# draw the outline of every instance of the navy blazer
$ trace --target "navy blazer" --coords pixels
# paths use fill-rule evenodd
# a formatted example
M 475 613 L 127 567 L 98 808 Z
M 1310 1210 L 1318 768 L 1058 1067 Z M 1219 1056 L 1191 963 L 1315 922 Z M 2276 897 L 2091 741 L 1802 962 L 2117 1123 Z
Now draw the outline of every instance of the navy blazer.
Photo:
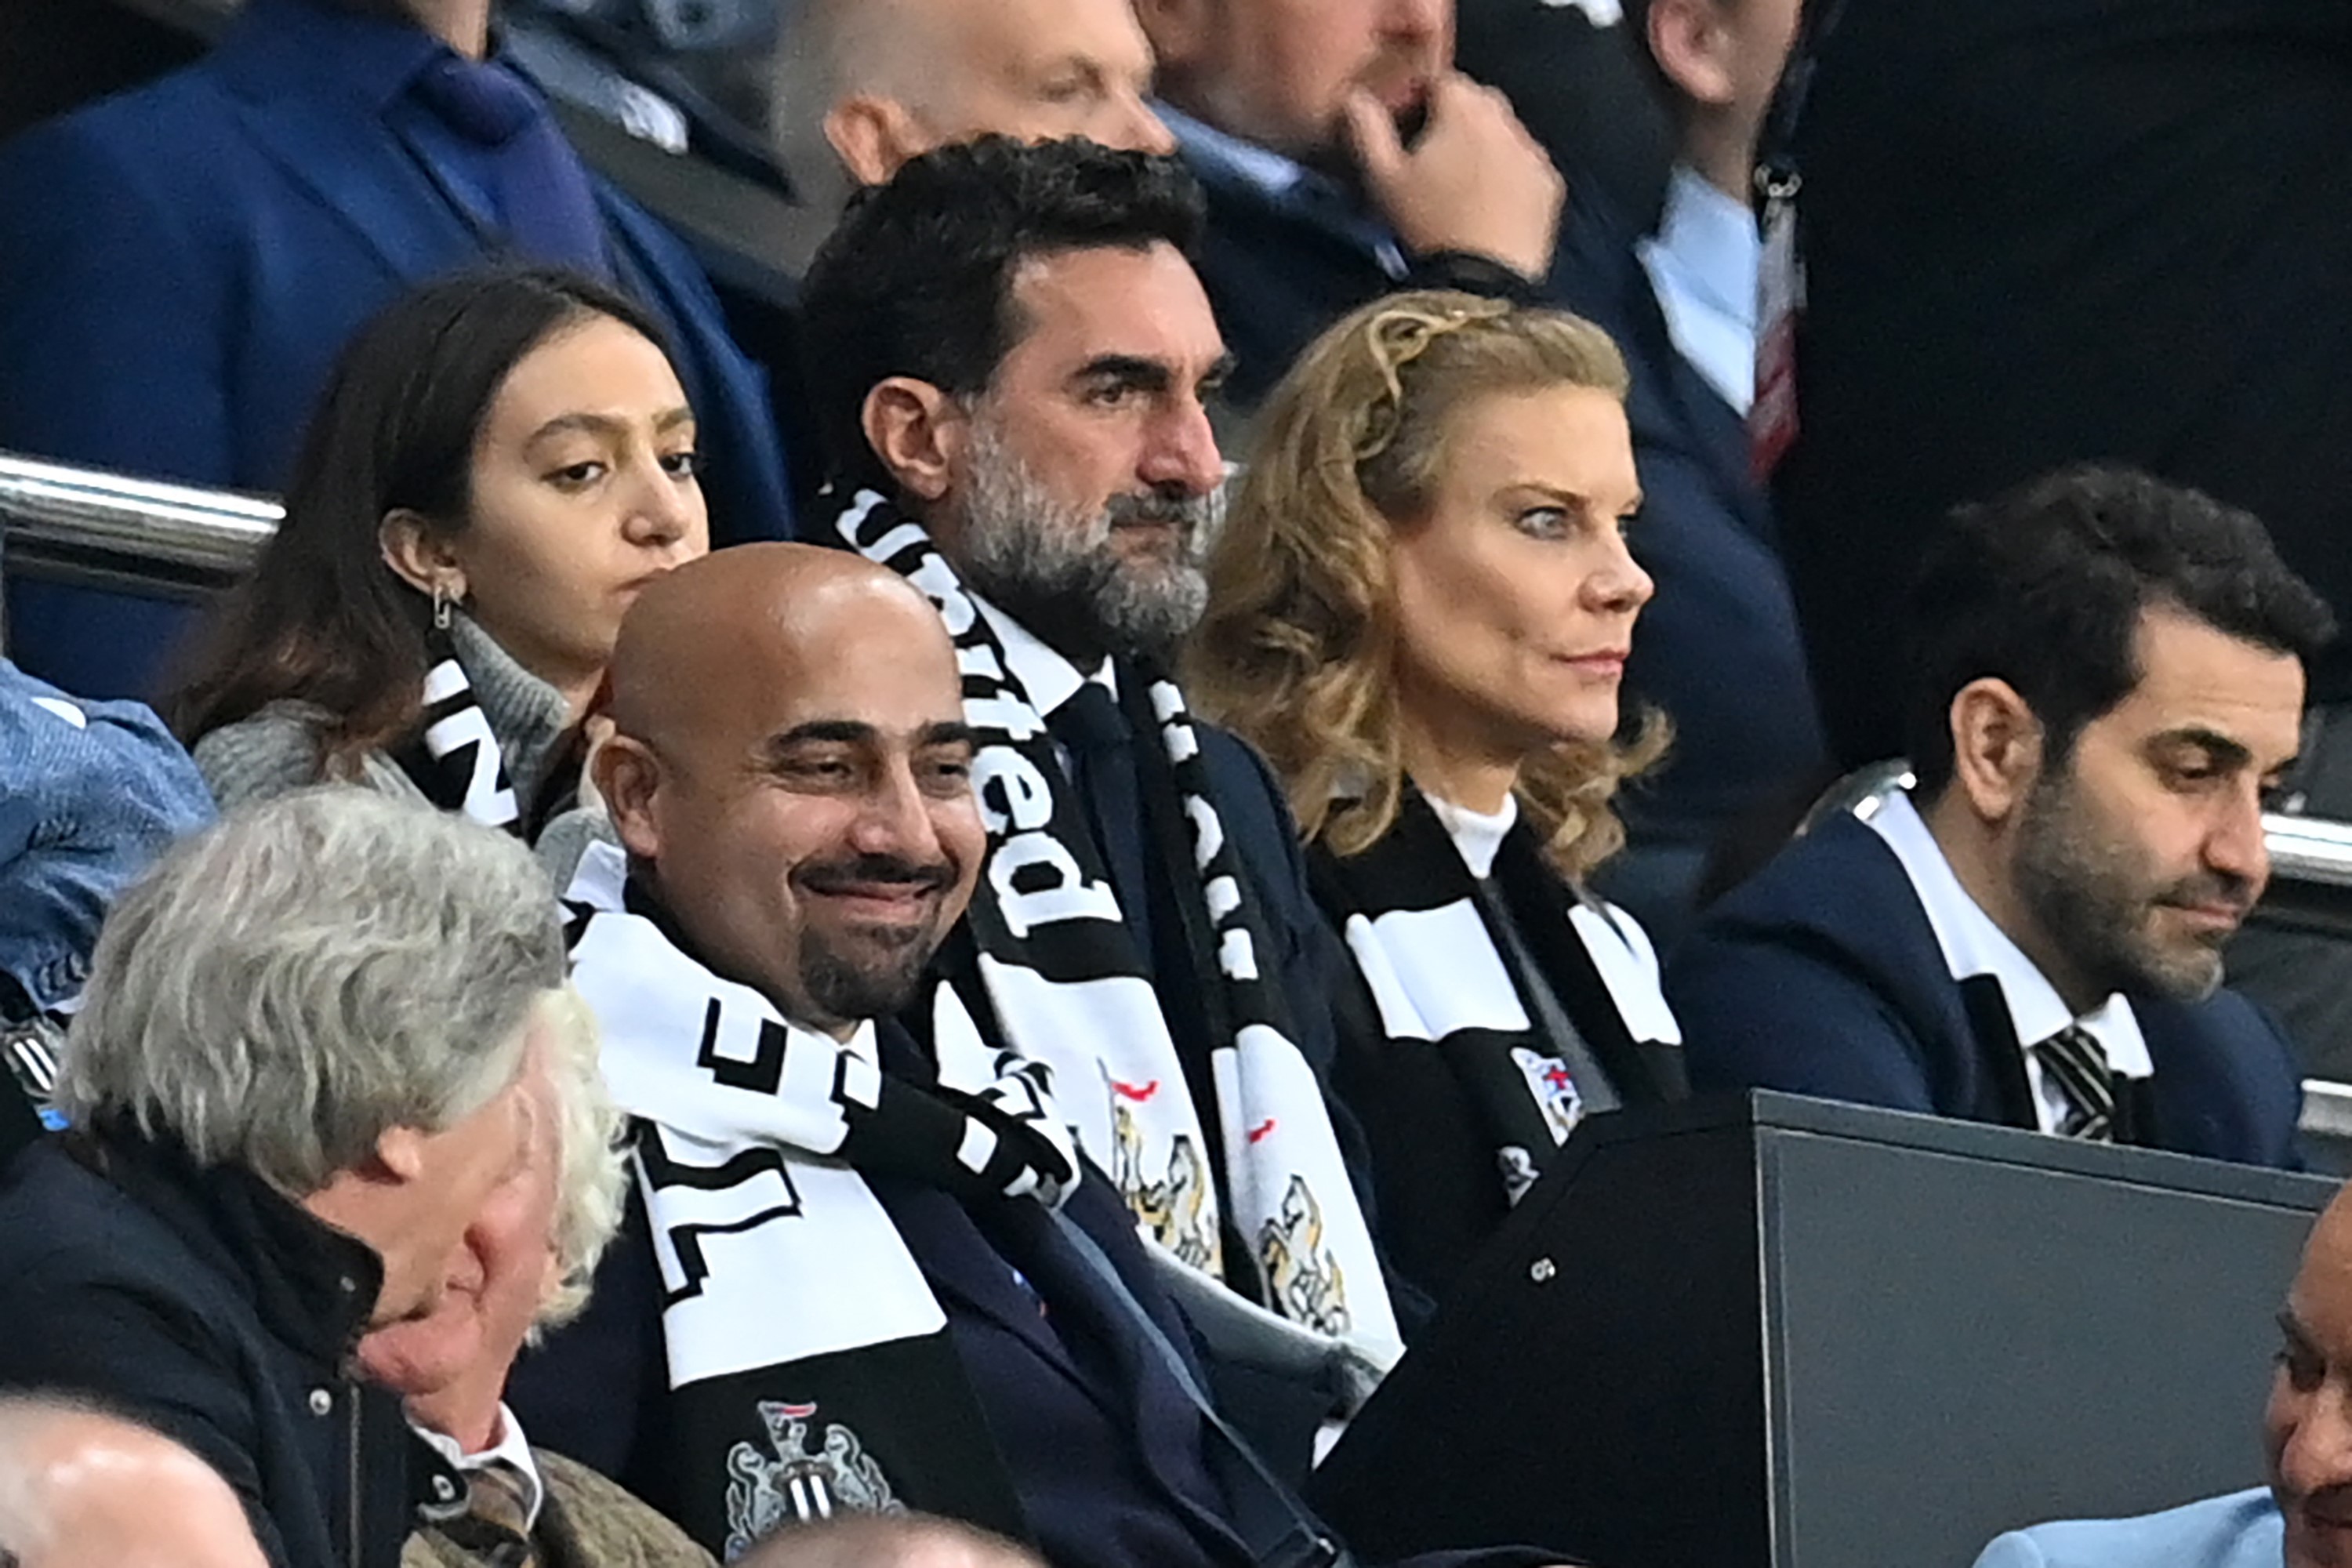
M 385 121 L 381 106 L 333 62 L 359 38 L 373 48 L 406 25 L 327 10 L 306 0 L 254 0 L 210 55 L 187 68 L 28 131 L 0 152 L 0 449 L 203 485 L 267 492 L 282 489 L 304 427 L 338 354 L 357 327 L 407 287 L 485 258 L 486 242 Z M 709 280 L 676 236 L 592 171 L 620 279 L 667 326 L 678 375 L 699 420 L 714 542 L 790 534 L 782 455 L 763 372 L 732 342 Z M 120 690 L 134 684 L 111 669 L 81 689 Z M 37 648 L 27 662 L 56 672 Z
M 1715 906 L 1667 967 L 1665 991 L 1685 1034 L 1685 1052 L 1693 1089 L 1765 1088 L 1969 1121 L 2034 1126 L 2021 1058 L 2001 1006 L 1970 1005 L 1963 984 L 1951 975 L 1926 912 L 1894 850 L 1866 824 L 1840 815 L 1790 846 L 1752 880 Z M 2300 1166 L 2295 1131 L 2301 1100 L 2299 1075 L 2287 1040 L 2252 1004 L 2225 989 L 2205 1003 L 2185 1005 L 2138 993 L 2129 996 L 2156 1070 L 2146 1099 L 2148 1122 L 2135 1141 L 2179 1152 L 2289 1169 Z

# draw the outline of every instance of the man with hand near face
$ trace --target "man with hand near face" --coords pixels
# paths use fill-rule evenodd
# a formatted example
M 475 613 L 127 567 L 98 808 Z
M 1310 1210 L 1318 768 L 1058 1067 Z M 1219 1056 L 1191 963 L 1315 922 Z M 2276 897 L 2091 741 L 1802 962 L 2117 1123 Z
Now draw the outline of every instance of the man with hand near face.
M 1911 604 L 1916 652 L 1906 693 L 1916 785 L 1863 820 L 1824 822 L 1715 910 L 1669 968 L 1666 991 L 1684 1023 L 1694 1089 L 1760 1087 L 2256 1163 L 2294 1165 L 2300 1083 L 2287 1044 L 2262 1014 L 2221 985 L 2221 948 L 2261 894 L 2270 871 L 2261 817 L 2264 795 L 2296 756 L 2307 659 L 2333 635 L 2329 612 L 2281 562 L 2254 518 L 2128 470 L 2064 472 L 1958 515 L 1927 559 Z
M 1502 95 L 1454 69 L 1454 0 L 1139 0 L 1138 12 L 1157 58 L 1163 112 L 1185 161 L 1207 188 L 1211 208 L 1201 271 L 1237 359 L 1227 395 L 1239 405 L 1255 405 L 1314 336 L 1349 310 L 1399 288 L 1443 288 L 1544 301 L 1567 187 Z

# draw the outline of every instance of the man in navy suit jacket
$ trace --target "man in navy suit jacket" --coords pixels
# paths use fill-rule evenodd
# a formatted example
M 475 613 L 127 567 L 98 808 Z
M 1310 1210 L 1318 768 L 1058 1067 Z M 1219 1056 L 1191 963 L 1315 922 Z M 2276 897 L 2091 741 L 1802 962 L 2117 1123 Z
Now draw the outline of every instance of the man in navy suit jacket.
M 763 374 L 730 340 L 709 283 L 678 239 L 581 163 L 553 126 L 538 89 L 485 52 L 489 0 L 433 34 L 392 8 L 348 0 L 253 0 L 209 57 L 156 82 L 33 129 L 0 153 L 0 448 L 150 477 L 263 492 L 278 489 L 329 370 L 356 326 L 406 287 L 494 254 L 514 251 L 604 274 L 649 304 L 667 326 L 677 370 L 698 418 L 715 543 L 790 532 L 782 452 Z M 113 691 L 134 686 L 164 628 L 124 636 L 119 619 L 110 638 L 79 638 L 77 651 L 105 662 L 79 689 Z M 433 90 L 445 79 L 490 97 L 487 121 Z M 68 630 L 34 607 L 16 628 L 22 635 Z M 561 189 L 576 199 L 549 217 L 544 192 Z
M 2261 804 L 2298 748 L 2305 661 L 2334 632 L 2328 610 L 2280 561 L 2256 519 L 2131 471 L 2080 468 L 1958 513 L 1930 555 L 1910 602 L 1916 650 L 1904 692 L 1916 787 L 1884 801 L 1867 822 L 1832 817 L 1715 909 L 1671 964 L 1667 977 L 1695 1089 L 1761 1087 L 2259 1163 L 2294 1164 L 2299 1081 L 2288 1044 L 2253 1006 L 2221 987 L 2222 945 L 2260 895 L 2268 875 Z

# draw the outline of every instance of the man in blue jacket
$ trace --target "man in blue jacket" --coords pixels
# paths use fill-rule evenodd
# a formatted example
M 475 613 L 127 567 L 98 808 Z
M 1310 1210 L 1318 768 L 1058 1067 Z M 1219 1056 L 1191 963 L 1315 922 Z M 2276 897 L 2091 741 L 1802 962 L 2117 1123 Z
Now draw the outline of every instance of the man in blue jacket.
M 331 365 L 356 326 L 406 287 L 490 256 L 513 255 L 581 268 L 637 294 L 661 317 L 702 434 L 714 543 L 785 534 L 788 513 L 781 450 L 762 372 L 731 342 L 711 287 L 678 239 L 586 167 L 555 124 L 543 94 L 491 50 L 488 0 L 422 6 L 348 0 L 253 0 L 210 56 L 184 70 L 26 132 L 0 154 L 0 449 L 208 486 L 262 491 L 278 489 Z M 136 690 L 175 620 L 148 603 L 148 624 L 124 636 L 121 601 L 78 595 L 20 608 L 16 635 L 47 674 L 58 668 L 48 645 L 71 635 L 75 657 L 104 661 L 105 671 L 72 681 L 79 690 Z M 71 612 L 112 616 L 113 637 L 90 637 Z
M 2269 872 L 2262 803 L 2298 750 L 2306 662 L 2334 632 L 2331 615 L 2283 563 L 2255 518 L 2131 471 L 2081 468 L 1958 513 L 1928 558 L 1910 605 L 1916 649 L 1904 695 L 1916 787 L 1885 801 L 1868 820 L 1830 819 L 1716 908 L 1669 968 L 1667 992 L 1684 1026 L 1693 1087 L 1766 1088 L 2257 1163 L 2293 1165 L 2300 1089 L 2288 1043 L 2250 1003 L 2221 988 L 2221 948 L 2262 892 Z

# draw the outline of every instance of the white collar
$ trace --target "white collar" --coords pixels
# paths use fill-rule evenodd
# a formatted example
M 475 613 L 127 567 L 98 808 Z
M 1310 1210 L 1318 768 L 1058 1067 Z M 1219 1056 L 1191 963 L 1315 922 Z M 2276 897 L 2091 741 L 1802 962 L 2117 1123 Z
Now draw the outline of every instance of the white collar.
M 1445 829 L 1475 879 L 1483 880 L 1491 875 L 1493 863 L 1502 842 L 1519 816 L 1517 795 L 1507 795 L 1503 807 L 1497 813 L 1483 814 L 1424 793 L 1424 799 Z
M 504 1463 L 521 1475 L 525 1480 L 526 1528 L 535 1528 L 544 1502 L 544 1483 L 528 1441 L 515 1415 L 502 1402 L 499 1406 L 499 1438 L 489 1448 L 470 1455 L 463 1451 L 459 1444 L 446 1435 L 412 1423 L 415 1434 L 465 1475 L 483 1469 L 496 1463 Z
M 1118 691 L 1113 661 L 1107 657 L 1094 672 L 1083 675 L 1072 663 L 1005 613 L 978 595 L 966 593 L 983 616 L 1001 644 L 1008 670 L 1042 718 L 1049 717 L 1071 699 L 1087 680 L 1101 684 L 1116 698 Z
M 2155 1072 L 2142 1032 L 2126 996 L 2112 993 L 2101 1005 L 2077 1017 L 2047 978 L 1966 890 L 1906 792 L 1888 796 L 1867 823 L 1897 856 L 1920 901 L 1955 980 L 1990 975 L 1999 982 L 2021 1049 L 2077 1024 L 2100 1043 L 2112 1070 L 2123 1077 L 2145 1079 Z
M 1760 232 L 1753 210 L 1682 163 L 1672 170 L 1655 243 L 1658 249 L 1671 258 L 1686 285 L 1704 296 L 1711 308 L 1753 331 L 1757 318 L 1758 279 L 1762 249 Z

